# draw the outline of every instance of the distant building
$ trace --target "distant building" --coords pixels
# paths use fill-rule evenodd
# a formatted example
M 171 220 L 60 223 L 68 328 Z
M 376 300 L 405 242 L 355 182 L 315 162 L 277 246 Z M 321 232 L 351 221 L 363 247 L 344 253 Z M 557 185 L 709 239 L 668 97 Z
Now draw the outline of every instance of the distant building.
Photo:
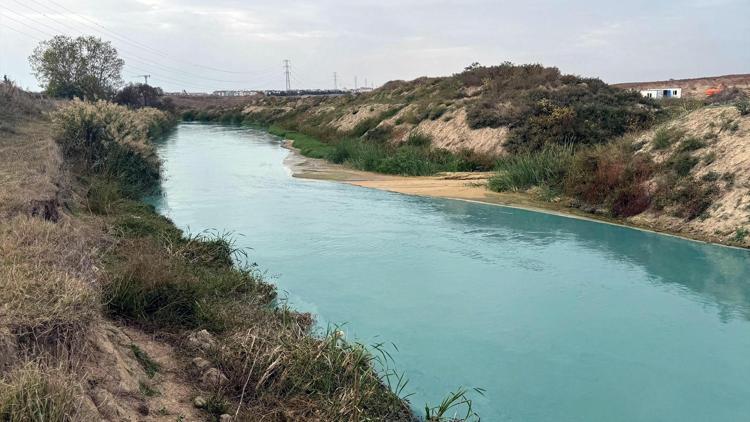
M 658 88 L 656 89 L 648 89 L 640 91 L 641 95 L 646 98 L 660 99 L 667 98 L 682 98 L 682 88 Z
M 258 91 L 250 90 L 218 90 L 213 92 L 213 95 L 218 96 L 228 97 L 245 96 L 250 96 L 258 94 Z

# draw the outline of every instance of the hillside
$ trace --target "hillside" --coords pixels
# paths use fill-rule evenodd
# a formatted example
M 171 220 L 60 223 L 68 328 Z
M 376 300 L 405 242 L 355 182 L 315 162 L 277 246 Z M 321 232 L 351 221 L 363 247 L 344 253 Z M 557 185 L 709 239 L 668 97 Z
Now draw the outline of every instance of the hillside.
M 486 188 L 502 192 L 524 192 L 542 202 L 553 202 L 568 209 L 583 211 L 595 217 L 719 243 L 750 246 L 750 218 L 746 146 L 750 137 L 748 96 L 738 89 L 704 101 L 686 99 L 658 102 L 643 98 L 637 92 L 607 85 L 599 80 L 561 74 L 557 69 L 533 65 L 515 66 L 507 63 L 496 67 L 472 67 L 454 76 L 390 82 L 368 94 L 333 97 L 282 98 L 260 96 L 249 98 L 241 105 L 211 101 L 198 106 L 194 100 L 174 99 L 184 119 L 260 126 L 293 141 L 302 154 L 365 171 L 410 176 L 428 176 L 443 172 L 495 171 Z M 690 82 L 696 87 L 715 82 L 711 77 Z M 747 80 L 745 76 L 722 78 L 738 82 Z
M 684 79 L 673 79 L 662 81 L 620 83 L 613 86 L 625 89 L 643 90 L 653 88 L 675 87 L 683 89 L 683 96 L 687 98 L 696 98 L 701 99 L 706 97 L 706 89 L 724 86 L 730 88 L 735 87 L 744 91 L 750 95 L 750 74 L 734 74 L 721 76 Z

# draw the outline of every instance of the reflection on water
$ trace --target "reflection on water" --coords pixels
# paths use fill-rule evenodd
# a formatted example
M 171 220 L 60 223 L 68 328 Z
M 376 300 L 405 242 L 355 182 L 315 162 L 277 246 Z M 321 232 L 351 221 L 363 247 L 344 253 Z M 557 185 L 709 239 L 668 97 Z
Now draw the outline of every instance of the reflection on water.
M 386 341 L 398 344 L 397 363 L 407 372 L 415 406 L 439 401 L 443 394 L 461 385 L 485 387 L 487 396 L 475 399 L 483 420 L 560 421 L 666 421 L 743 420 L 750 410 L 750 360 L 746 359 L 750 348 L 750 254 L 746 251 L 712 246 L 609 225 L 513 209 L 464 202 L 411 197 L 333 183 L 292 179 L 281 163 L 287 153 L 272 136 L 253 130 L 200 125 L 184 125 L 159 147 L 165 163 L 164 195 L 156 204 L 180 226 L 196 231 L 212 228 L 240 233 L 239 243 L 251 247 L 250 258 L 278 276 L 275 280 L 297 308 L 316 313 L 321 324 L 346 322 L 348 336 L 366 341 Z
M 643 267 L 655 283 L 676 284 L 696 295 L 696 299 L 715 304 L 723 322 L 734 317 L 750 320 L 750 255 L 748 251 L 707 245 L 666 236 L 603 224 L 593 224 L 579 220 L 519 210 L 508 212 L 497 212 L 493 208 L 459 201 L 435 200 L 434 210 L 441 212 L 454 223 L 467 226 L 465 234 L 476 234 L 495 239 L 500 243 L 517 242 L 525 247 L 537 247 L 556 242 L 563 238 L 574 241 L 577 247 L 586 249 L 596 253 L 606 253 L 609 259 L 625 262 Z

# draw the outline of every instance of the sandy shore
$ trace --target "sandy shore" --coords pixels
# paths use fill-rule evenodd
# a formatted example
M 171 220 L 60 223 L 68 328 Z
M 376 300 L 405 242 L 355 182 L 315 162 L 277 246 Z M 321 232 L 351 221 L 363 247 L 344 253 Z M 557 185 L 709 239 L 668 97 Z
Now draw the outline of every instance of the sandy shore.
M 515 192 L 505 192 L 501 193 L 490 191 L 486 185 L 493 172 L 461 172 L 443 173 L 432 176 L 402 176 L 381 174 L 353 169 L 345 166 L 331 163 L 324 160 L 306 157 L 300 154 L 298 150 L 292 146 L 291 141 L 285 141 L 283 147 L 291 151 L 284 163 L 290 171 L 293 177 L 318 180 L 330 180 L 357 186 L 411 195 L 470 201 L 530 210 L 621 225 L 623 224 L 604 218 L 597 218 L 588 213 L 567 207 L 558 203 L 537 200 L 527 193 Z
M 306 157 L 293 147 L 291 141 L 284 141 L 283 147 L 291 151 L 284 163 L 290 171 L 293 177 L 318 180 L 330 180 L 357 186 L 411 195 L 469 201 L 534 211 L 626 227 L 685 239 L 702 243 L 712 243 L 729 247 L 736 247 L 692 234 L 677 234 L 659 228 L 588 213 L 561 203 L 538 200 L 528 193 L 518 192 L 506 192 L 500 193 L 491 191 L 485 186 L 492 172 L 466 172 L 444 173 L 432 176 L 404 176 L 388 175 L 357 170 L 318 159 Z

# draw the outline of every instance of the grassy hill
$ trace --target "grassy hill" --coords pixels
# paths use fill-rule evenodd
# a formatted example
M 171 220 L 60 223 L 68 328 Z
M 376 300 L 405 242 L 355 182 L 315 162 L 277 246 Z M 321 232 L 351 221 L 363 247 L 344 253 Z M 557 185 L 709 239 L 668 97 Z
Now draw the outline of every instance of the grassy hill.
M 713 98 L 658 101 L 642 98 L 637 91 L 609 85 L 597 79 L 562 74 L 557 68 L 506 63 L 491 67 L 473 66 L 453 76 L 390 82 L 370 93 L 332 97 L 251 97 L 241 104 L 212 100 L 199 106 L 194 99 L 174 99 L 184 119 L 255 125 L 292 140 L 303 154 L 367 171 L 414 176 L 446 172 L 488 170 L 497 172 L 487 185 L 491 190 L 528 192 L 545 201 L 555 201 L 602 216 L 652 228 L 724 243 L 747 245 L 748 192 L 746 186 L 721 182 L 730 179 L 742 180 L 748 161 L 739 152 L 748 139 L 747 125 L 750 108 L 747 94 L 740 88 L 731 88 Z M 692 86 L 717 82 L 709 78 L 683 82 Z M 745 83 L 744 75 L 721 78 L 726 82 Z M 729 218 L 725 217 L 730 206 L 741 209 Z M 696 132 L 696 126 L 713 128 Z M 709 168 L 723 165 L 721 172 Z

